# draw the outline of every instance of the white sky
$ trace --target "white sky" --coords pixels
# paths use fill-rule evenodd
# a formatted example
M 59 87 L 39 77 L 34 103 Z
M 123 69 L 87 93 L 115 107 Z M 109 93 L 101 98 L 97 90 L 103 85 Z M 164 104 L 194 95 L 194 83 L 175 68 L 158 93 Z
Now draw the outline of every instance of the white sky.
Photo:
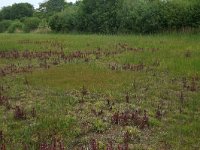
M 0 0 L 0 8 L 2 8 L 2 7 L 11 5 L 15 3 L 18 3 L 27 2 L 31 4 L 36 8 L 40 7 L 39 6 L 39 3 L 41 3 L 47 0 Z M 77 0 L 65 0 L 68 2 L 74 2 Z

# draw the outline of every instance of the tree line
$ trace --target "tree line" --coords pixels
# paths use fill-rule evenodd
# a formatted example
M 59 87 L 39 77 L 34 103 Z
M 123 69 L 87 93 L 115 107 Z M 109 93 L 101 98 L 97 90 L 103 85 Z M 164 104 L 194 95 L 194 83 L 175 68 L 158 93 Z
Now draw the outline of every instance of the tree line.
M 155 33 L 169 31 L 183 31 L 188 30 L 195 31 L 199 31 L 200 25 L 200 5 L 199 0 L 81 0 L 74 3 L 68 3 L 63 0 L 49 0 L 41 3 L 38 9 L 34 9 L 32 5 L 28 3 L 13 4 L 12 6 L 4 7 L 0 10 L 0 32 L 10 32 L 10 33 L 18 31 L 29 32 L 37 30 L 42 31 L 49 31 L 67 33 L 67 32 L 88 33 L 117 34 L 115 33 Z

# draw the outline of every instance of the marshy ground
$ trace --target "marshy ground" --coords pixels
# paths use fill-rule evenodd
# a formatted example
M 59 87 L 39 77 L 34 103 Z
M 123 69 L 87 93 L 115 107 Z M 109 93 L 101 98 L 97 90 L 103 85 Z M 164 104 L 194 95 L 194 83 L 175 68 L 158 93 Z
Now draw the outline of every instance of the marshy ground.
M 122 35 L 118 36 L 88 35 L 61 35 L 57 34 L 53 35 L 27 34 L 0 34 L 0 147 L 4 150 L 4 148 L 16 150 L 25 149 L 42 149 L 40 150 L 73 149 L 81 150 L 89 149 L 93 150 L 102 149 L 114 150 L 151 149 L 200 149 L 200 52 L 200 35 L 179 34 L 159 35 Z

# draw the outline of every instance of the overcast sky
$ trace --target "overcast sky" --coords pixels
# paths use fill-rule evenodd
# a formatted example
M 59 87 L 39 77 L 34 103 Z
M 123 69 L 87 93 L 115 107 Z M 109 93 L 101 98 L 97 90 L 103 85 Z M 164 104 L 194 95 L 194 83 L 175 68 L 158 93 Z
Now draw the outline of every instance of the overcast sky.
M 31 4 L 36 8 L 40 7 L 39 6 L 39 3 L 41 3 L 47 0 L 0 0 L 0 8 L 4 7 L 5 6 L 11 5 L 15 3 L 27 2 Z M 68 2 L 74 2 L 77 0 L 65 0 Z

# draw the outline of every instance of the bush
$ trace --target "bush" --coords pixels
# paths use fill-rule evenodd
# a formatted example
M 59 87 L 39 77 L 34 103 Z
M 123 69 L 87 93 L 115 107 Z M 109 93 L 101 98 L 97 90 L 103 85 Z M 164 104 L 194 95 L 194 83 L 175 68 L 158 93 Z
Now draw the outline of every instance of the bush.
M 76 7 L 72 8 L 69 8 L 63 12 L 62 13 L 58 13 L 51 17 L 49 21 L 49 25 L 52 30 L 58 32 L 69 32 L 74 30 L 76 26 Z
M 2 19 L 7 19 L 11 20 L 20 19 L 24 17 L 28 17 L 32 16 L 34 11 L 34 8 L 31 4 L 27 3 L 20 3 L 16 4 L 16 3 L 11 6 L 3 7 L 0 11 L 1 11 L 1 15 L 0 13 Z
M 184 0 L 119 0 L 108 0 L 104 1 L 100 0 L 83 0 L 74 4 L 70 4 L 65 6 L 65 8 L 53 15 L 54 10 L 50 12 L 46 9 L 48 2 L 41 5 L 40 11 L 35 11 L 35 17 L 24 18 L 28 16 L 32 16 L 32 6 L 28 4 L 22 4 L 18 5 L 14 4 L 13 6 L 5 7 L 0 11 L 0 19 L 18 19 L 25 24 L 24 29 L 25 32 L 29 32 L 38 28 L 37 31 L 46 33 L 50 31 L 49 27 L 56 32 L 71 32 L 78 31 L 76 32 L 99 33 L 111 34 L 120 33 L 153 33 L 167 31 L 188 31 L 193 30 L 198 32 L 200 25 L 200 5 L 199 0 L 192 0 L 188 1 Z M 0 32 L 5 32 L 10 25 L 9 22 L 10 21 L 1 23 Z M 42 22 L 41 20 L 37 17 L 43 18 Z M 9 32 L 13 32 L 11 27 Z M 50 14 L 54 16 L 48 15 Z
M 8 28 L 12 23 L 12 21 L 10 20 L 4 20 L 0 22 L 0 33 L 6 32 Z
M 196 1 L 195 3 L 188 8 L 188 15 L 189 13 L 188 18 L 189 26 L 196 28 L 200 28 L 200 3 Z
M 24 32 L 29 32 L 37 29 L 40 23 L 40 19 L 36 17 L 32 17 L 30 18 L 26 18 L 24 21 Z
M 78 31 L 88 32 L 95 33 L 107 33 L 105 34 L 114 33 L 152 33 L 175 30 L 176 31 L 181 31 L 182 29 L 193 28 L 199 28 L 200 20 L 199 10 L 200 5 L 199 0 L 184 1 L 178 0 L 147 0 L 114 0 L 110 1 L 90 0 L 83 0 L 77 12 L 78 17 L 76 26 Z M 59 25 L 62 26 L 62 24 Z
M 74 29 L 73 16 L 66 14 L 58 14 L 54 15 L 54 16 L 50 18 L 49 25 L 52 30 L 58 32 L 68 32 L 73 30 Z
M 9 33 L 13 33 L 17 31 L 15 30 L 22 30 L 23 29 L 23 25 L 20 21 L 16 21 L 14 22 L 9 26 L 8 31 Z

